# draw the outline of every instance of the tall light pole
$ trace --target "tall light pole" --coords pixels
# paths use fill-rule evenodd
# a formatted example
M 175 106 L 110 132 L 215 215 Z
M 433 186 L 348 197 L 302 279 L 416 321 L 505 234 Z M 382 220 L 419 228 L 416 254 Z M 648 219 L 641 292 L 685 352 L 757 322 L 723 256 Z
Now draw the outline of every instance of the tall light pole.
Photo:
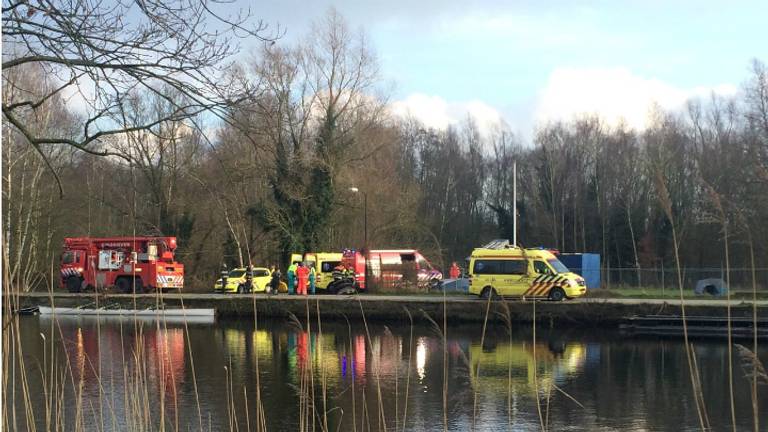
M 364 207 L 364 244 L 363 248 L 367 251 L 367 195 L 365 192 L 361 191 L 356 187 L 350 187 L 349 190 L 354 193 L 360 193 L 363 195 Z
M 516 160 L 514 160 L 513 163 L 513 246 L 517 248 L 517 187 L 516 176 L 517 178 Z
M 367 257 L 368 253 L 367 236 L 367 194 L 363 191 L 356 187 L 350 187 L 349 190 L 354 193 L 360 193 L 363 195 L 364 207 L 363 217 L 364 221 L 364 239 L 363 250 L 366 255 L 364 273 L 364 281 L 366 291 L 369 287 L 368 284 L 368 274 Z

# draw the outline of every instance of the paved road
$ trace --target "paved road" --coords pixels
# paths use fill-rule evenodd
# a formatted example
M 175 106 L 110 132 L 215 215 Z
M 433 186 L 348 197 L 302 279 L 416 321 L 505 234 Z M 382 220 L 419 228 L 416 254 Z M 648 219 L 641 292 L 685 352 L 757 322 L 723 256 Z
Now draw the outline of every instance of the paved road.
M 325 295 L 309 296 L 309 298 L 316 298 L 322 301 L 348 301 L 353 298 L 364 302 L 369 301 L 391 301 L 395 303 L 422 302 L 431 303 L 441 302 L 445 299 L 451 302 L 476 302 L 481 301 L 476 296 L 451 294 L 446 296 L 436 295 L 380 295 L 364 294 L 351 296 L 339 296 Z M 653 305 L 680 305 L 680 299 L 648 299 L 614 298 L 610 299 L 598 298 L 583 298 L 565 301 L 561 304 L 587 303 L 634 305 L 648 304 Z M 250 295 L 207 293 L 164 293 L 162 298 L 173 299 L 218 300 L 225 301 L 229 299 L 251 297 Z M 685 299 L 685 305 L 692 306 L 726 306 L 729 301 L 717 299 Z M 287 301 L 300 301 L 305 297 L 280 294 L 276 296 L 261 294 L 252 294 L 258 299 L 277 299 Z M 96 294 L 90 293 L 77 294 L 65 292 L 54 292 L 53 297 L 58 298 L 92 297 Z M 52 294 L 45 292 L 22 293 L 22 296 L 34 298 L 48 297 Z M 732 300 L 730 305 L 735 306 L 747 304 L 751 306 L 752 300 Z M 137 294 L 136 298 L 154 298 L 159 294 Z M 129 294 L 109 294 L 108 297 L 122 298 L 134 296 Z M 758 300 L 755 304 L 760 307 L 768 307 L 768 300 Z M 508 301 L 521 302 L 523 300 L 515 299 Z

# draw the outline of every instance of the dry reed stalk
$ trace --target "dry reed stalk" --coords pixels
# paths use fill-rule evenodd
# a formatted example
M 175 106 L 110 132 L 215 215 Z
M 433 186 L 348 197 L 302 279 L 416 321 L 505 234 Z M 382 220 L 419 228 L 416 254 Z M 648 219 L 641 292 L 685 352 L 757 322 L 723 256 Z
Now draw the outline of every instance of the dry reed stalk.
M 547 387 L 546 403 L 545 416 L 544 426 L 548 429 L 549 422 L 550 408 L 552 393 L 552 385 L 551 381 Z
M 708 421 L 701 392 L 699 376 L 695 364 L 695 354 L 689 342 L 685 306 L 681 268 L 676 227 L 674 222 L 674 218 L 671 201 L 662 170 L 658 169 L 654 178 L 657 191 L 659 195 L 659 202 L 671 226 L 678 286 L 680 297 L 684 339 L 691 383 L 701 430 L 704 431 L 708 429 Z
M 370 419 L 368 413 L 366 398 L 365 388 L 363 388 L 362 393 L 362 402 L 361 411 L 362 409 L 361 418 L 361 427 L 364 422 L 367 426 L 367 428 L 368 432 L 370 432 L 371 429 L 370 424 Z
M 740 344 L 735 344 L 742 362 L 742 367 L 745 372 L 747 372 L 747 377 L 759 384 L 768 385 L 768 373 L 756 353 L 745 346 Z
M 752 307 L 753 331 L 752 352 L 756 354 L 758 349 L 757 314 L 757 280 L 754 247 L 754 242 L 751 230 L 743 209 L 737 208 L 735 212 L 736 220 L 744 229 L 747 235 L 749 249 L 750 263 L 750 271 L 752 290 Z M 758 381 L 757 380 L 757 370 L 758 366 L 762 366 L 758 358 L 758 363 L 752 363 L 752 373 L 747 375 L 751 378 L 751 387 L 750 391 L 752 412 L 753 416 L 753 427 L 755 432 L 759 431 L 759 406 L 757 390 Z M 744 367 L 744 357 L 740 351 L 739 353 L 742 359 L 742 367 Z M 736 345 L 738 350 L 740 345 Z
M 753 333 L 753 352 L 757 354 L 758 346 L 757 317 L 757 287 L 756 270 L 754 250 L 754 245 L 751 233 L 749 235 L 750 259 L 752 282 L 752 297 L 753 327 L 755 330 Z M 753 376 L 752 381 L 751 398 L 752 402 L 753 416 L 754 431 L 759 432 L 759 410 L 757 392 L 757 363 L 754 363 L 752 372 Z
M 308 381 L 307 386 L 307 391 L 305 399 L 306 403 L 306 411 L 308 430 L 310 425 L 313 432 L 314 432 L 316 426 L 315 415 L 316 417 L 315 396 L 314 369 L 314 359 L 311 351 L 312 339 L 312 334 L 309 307 L 309 298 L 305 297 L 305 308 L 307 327 L 307 355 L 305 369 Z
M 186 345 L 188 348 L 190 363 L 191 374 L 193 383 L 193 387 L 195 395 L 196 406 L 198 415 L 198 419 L 201 431 L 203 431 L 202 414 L 201 408 L 197 381 L 196 374 L 196 370 L 194 362 L 194 358 L 190 341 L 191 341 L 188 324 L 185 318 L 183 328 L 184 326 L 184 333 L 187 343 Z M 180 305 L 182 310 L 186 310 L 183 302 L 183 298 L 180 298 Z
M 723 230 L 723 236 L 725 260 L 726 291 L 727 329 L 728 361 L 728 381 L 731 422 L 733 431 L 736 432 L 736 424 L 735 401 L 733 381 L 733 353 L 732 348 L 733 344 L 732 331 L 731 304 L 730 262 L 729 243 L 729 228 L 728 219 L 720 194 L 715 191 L 713 187 L 703 180 L 702 181 L 717 211 L 717 219 Z
M 532 301 L 532 353 L 534 361 L 534 367 L 533 376 L 537 413 L 539 419 L 539 423 L 542 431 L 546 431 L 546 427 L 544 422 L 539 395 L 538 373 L 538 369 L 536 365 L 536 361 L 537 357 L 536 352 L 536 301 Z
M 512 430 L 513 421 L 512 410 L 512 347 L 513 343 L 512 332 L 512 325 L 511 312 L 506 302 L 502 302 L 503 313 L 499 313 L 499 314 L 503 321 L 508 334 L 509 342 L 508 364 L 507 397 L 507 404 L 508 430 Z
M 261 397 L 260 368 L 260 360 L 257 352 L 255 359 L 256 365 L 255 364 L 256 384 L 256 419 L 257 431 L 266 430 L 266 414 L 264 411 Z M 252 298 L 253 314 L 254 324 L 254 334 L 258 334 L 258 313 L 255 293 L 251 290 Z M 250 431 L 249 414 L 247 404 L 247 394 L 245 385 L 243 389 L 246 403 L 246 410 L 247 430 Z M 250 251 L 248 255 L 250 257 Z
M 412 365 L 413 332 L 414 326 L 412 314 L 410 312 L 407 308 L 403 307 L 409 319 L 410 327 L 409 347 L 408 362 L 408 367 L 406 376 L 406 380 L 405 399 L 403 413 L 402 428 L 403 432 L 406 430 L 407 418 L 408 405 L 410 384 L 410 379 L 412 371 L 411 365 Z
M 479 360 L 474 371 L 475 383 L 475 388 L 473 391 L 473 412 L 471 430 L 475 430 L 477 410 L 477 398 L 479 389 L 480 363 Z M 493 295 L 488 295 L 486 303 L 485 313 L 482 328 L 480 343 L 481 351 L 484 345 L 487 327 L 488 318 L 489 314 L 490 306 Z
M 351 327 L 351 323 L 346 315 L 342 315 L 346 322 L 347 323 L 349 343 L 349 353 L 348 367 L 354 368 L 355 361 L 354 352 L 354 348 Z M 357 432 L 356 411 L 356 402 L 355 381 L 356 377 L 354 373 L 351 373 L 351 387 L 352 409 L 351 407 L 353 422 L 353 431 Z
M 323 430 L 327 432 L 329 430 L 328 425 L 328 420 L 327 415 L 328 411 L 327 406 L 327 377 L 325 373 L 325 367 L 324 362 L 322 362 L 323 355 L 322 338 L 323 333 L 322 328 L 320 311 L 319 300 L 315 298 L 317 321 L 318 344 L 317 342 L 318 353 L 317 356 L 321 360 L 319 363 L 321 379 L 323 413 L 322 418 Z
M 394 382 L 395 390 L 394 394 L 395 410 L 394 408 L 395 416 L 395 421 L 394 430 L 397 431 L 399 430 L 399 396 L 398 389 L 399 371 L 398 364 L 400 359 L 398 357 L 398 361 L 394 361 Z M 395 338 L 393 334 L 386 324 L 384 327 L 384 334 L 381 340 L 381 350 L 385 350 L 385 344 L 394 340 Z
M 224 365 L 225 375 L 225 391 L 227 399 L 226 403 L 227 409 L 227 415 L 229 427 L 229 431 L 234 431 L 232 410 L 233 410 L 231 398 L 230 387 L 229 365 Z M 231 366 L 231 357 L 229 362 Z
M 385 410 L 384 410 L 380 379 L 379 369 L 378 367 L 374 369 L 374 374 L 376 382 L 377 398 L 378 408 L 379 406 L 378 420 L 385 430 L 387 429 L 386 422 Z M 367 343 L 369 347 L 373 346 L 368 325 L 362 305 L 362 303 L 357 296 L 359 306 L 361 311 L 361 315 L 363 320 Z
M 250 417 L 248 399 L 247 388 L 244 384 L 243 387 L 244 409 L 246 424 L 246 431 L 251 431 L 250 422 Z

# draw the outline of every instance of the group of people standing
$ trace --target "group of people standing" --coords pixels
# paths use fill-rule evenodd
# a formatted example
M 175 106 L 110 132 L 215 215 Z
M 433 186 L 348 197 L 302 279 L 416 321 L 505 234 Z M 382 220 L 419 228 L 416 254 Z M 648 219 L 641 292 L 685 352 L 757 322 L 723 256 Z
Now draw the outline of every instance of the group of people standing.
M 287 282 L 287 293 L 290 295 L 306 295 L 316 293 L 316 271 L 314 267 L 298 261 L 293 263 L 288 267 L 286 276 Z M 271 269 L 272 278 L 270 282 L 270 288 L 273 295 L 278 293 L 281 281 L 281 271 L 273 265 Z

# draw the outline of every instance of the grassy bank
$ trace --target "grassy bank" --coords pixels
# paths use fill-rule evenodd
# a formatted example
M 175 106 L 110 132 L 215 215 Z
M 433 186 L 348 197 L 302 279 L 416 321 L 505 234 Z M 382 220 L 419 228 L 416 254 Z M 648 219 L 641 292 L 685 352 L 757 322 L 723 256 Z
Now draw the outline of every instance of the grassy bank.
M 663 289 L 659 287 L 645 287 L 641 288 L 630 287 L 626 288 L 617 288 L 607 289 L 605 288 L 588 290 L 588 298 L 624 298 L 647 299 L 680 299 L 680 292 L 676 289 Z M 731 291 L 731 299 L 736 300 L 751 300 L 753 297 L 753 292 L 749 291 Z M 689 299 L 725 299 L 725 296 L 720 297 L 716 297 L 708 295 L 697 295 L 691 291 L 685 293 L 684 298 Z M 756 295 L 757 299 L 762 300 L 768 299 L 768 291 L 758 291 Z

